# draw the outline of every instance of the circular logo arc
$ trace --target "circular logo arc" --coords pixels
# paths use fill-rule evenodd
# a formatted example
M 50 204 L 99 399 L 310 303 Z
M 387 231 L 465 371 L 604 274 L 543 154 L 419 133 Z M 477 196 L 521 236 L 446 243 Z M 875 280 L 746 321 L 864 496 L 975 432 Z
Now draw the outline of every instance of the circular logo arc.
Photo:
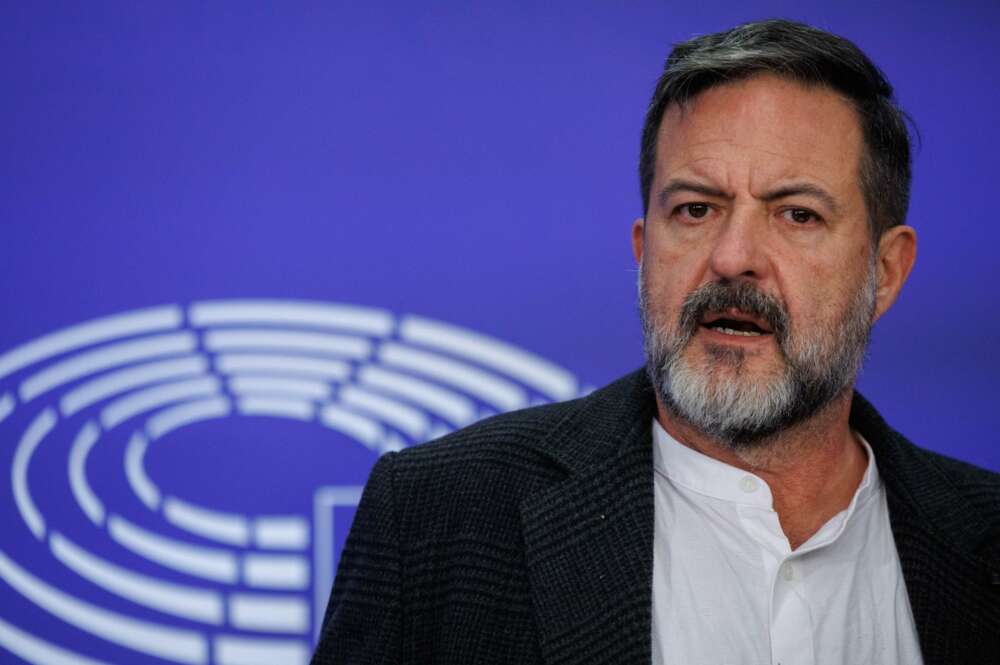
M 241 418 L 259 416 L 313 423 L 361 445 L 374 456 L 440 436 L 488 415 L 578 396 L 582 390 L 574 374 L 536 355 L 486 335 L 419 316 L 396 316 L 385 310 L 348 304 L 275 300 L 226 300 L 154 307 L 88 321 L 32 340 L 0 355 L 0 428 L 9 470 L 9 500 L 0 510 L 5 537 L 0 545 L 0 583 L 24 613 L 6 601 L 0 609 L 0 650 L 37 664 L 180 663 L 195 665 L 298 665 L 308 662 L 336 568 L 337 547 L 350 523 L 341 516 L 358 504 L 364 479 L 312 488 L 312 509 L 301 513 L 222 510 L 185 499 L 150 473 L 146 451 L 184 436 L 184 428 L 211 419 L 224 426 Z M 114 480 L 128 490 L 110 490 Z

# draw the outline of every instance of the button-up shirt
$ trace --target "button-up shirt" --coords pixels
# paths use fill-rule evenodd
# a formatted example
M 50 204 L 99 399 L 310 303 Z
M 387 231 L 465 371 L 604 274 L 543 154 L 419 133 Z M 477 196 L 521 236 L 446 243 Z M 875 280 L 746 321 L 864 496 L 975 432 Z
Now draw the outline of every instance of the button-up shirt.
M 773 508 L 770 488 L 762 478 L 700 453 L 676 441 L 653 420 L 655 513 L 652 624 L 653 665 L 810 665 L 921 664 L 918 639 L 889 522 L 885 493 L 870 446 L 856 434 L 868 457 L 867 470 L 848 507 L 833 517 L 793 552 Z

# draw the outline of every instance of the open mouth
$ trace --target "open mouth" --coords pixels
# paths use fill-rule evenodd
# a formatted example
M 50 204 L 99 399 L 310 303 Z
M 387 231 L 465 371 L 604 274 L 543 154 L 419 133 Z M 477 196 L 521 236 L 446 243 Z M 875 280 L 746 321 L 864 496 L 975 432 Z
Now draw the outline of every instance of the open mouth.
M 736 310 L 724 312 L 707 313 L 703 318 L 700 325 L 705 328 L 727 335 L 747 337 L 759 337 L 774 334 L 766 322 L 761 319 Z

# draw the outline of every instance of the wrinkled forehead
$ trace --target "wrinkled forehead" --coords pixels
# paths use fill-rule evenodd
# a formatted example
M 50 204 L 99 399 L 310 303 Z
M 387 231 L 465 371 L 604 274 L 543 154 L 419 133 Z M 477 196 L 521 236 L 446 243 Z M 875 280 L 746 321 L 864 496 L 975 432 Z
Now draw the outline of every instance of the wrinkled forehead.
M 757 177 L 774 178 L 808 175 L 846 186 L 852 184 L 857 188 L 863 140 L 860 118 L 853 105 L 840 94 L 824 86 L 803 84 L 797 81 L 770 75 L 760 75 L 748 79 L 716 85 L 701 92 L 682 103 L 672 104 L 665 111 L 657 137 L 657 177 L 679 168 L 698 168 L 713 170 L 751 169 Z

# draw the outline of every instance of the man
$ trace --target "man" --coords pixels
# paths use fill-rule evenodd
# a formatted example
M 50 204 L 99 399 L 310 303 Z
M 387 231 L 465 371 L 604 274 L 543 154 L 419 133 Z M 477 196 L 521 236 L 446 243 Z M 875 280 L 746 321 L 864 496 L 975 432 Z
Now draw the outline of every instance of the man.
M 690 40 L 673 49 L 654 94 L 643 131 L 640 176 L 645 213 L 632 228 L 632 244 L 640 269 L 640 300 L 648 368 L 576 401 L 499 416 L 430 444 L 383 457 L 373 470 L 340 564 L 314 663 L 1000 663 L 1000 476 L 917 448 L 887 426 L 853 387 L 872 324 L 892 306 L 915 260 L 915 230 L 904 225 L 910 182 L 909 142 L 903 117 L 882 74 L 852 43 L 804 25 L 769 20 Z

